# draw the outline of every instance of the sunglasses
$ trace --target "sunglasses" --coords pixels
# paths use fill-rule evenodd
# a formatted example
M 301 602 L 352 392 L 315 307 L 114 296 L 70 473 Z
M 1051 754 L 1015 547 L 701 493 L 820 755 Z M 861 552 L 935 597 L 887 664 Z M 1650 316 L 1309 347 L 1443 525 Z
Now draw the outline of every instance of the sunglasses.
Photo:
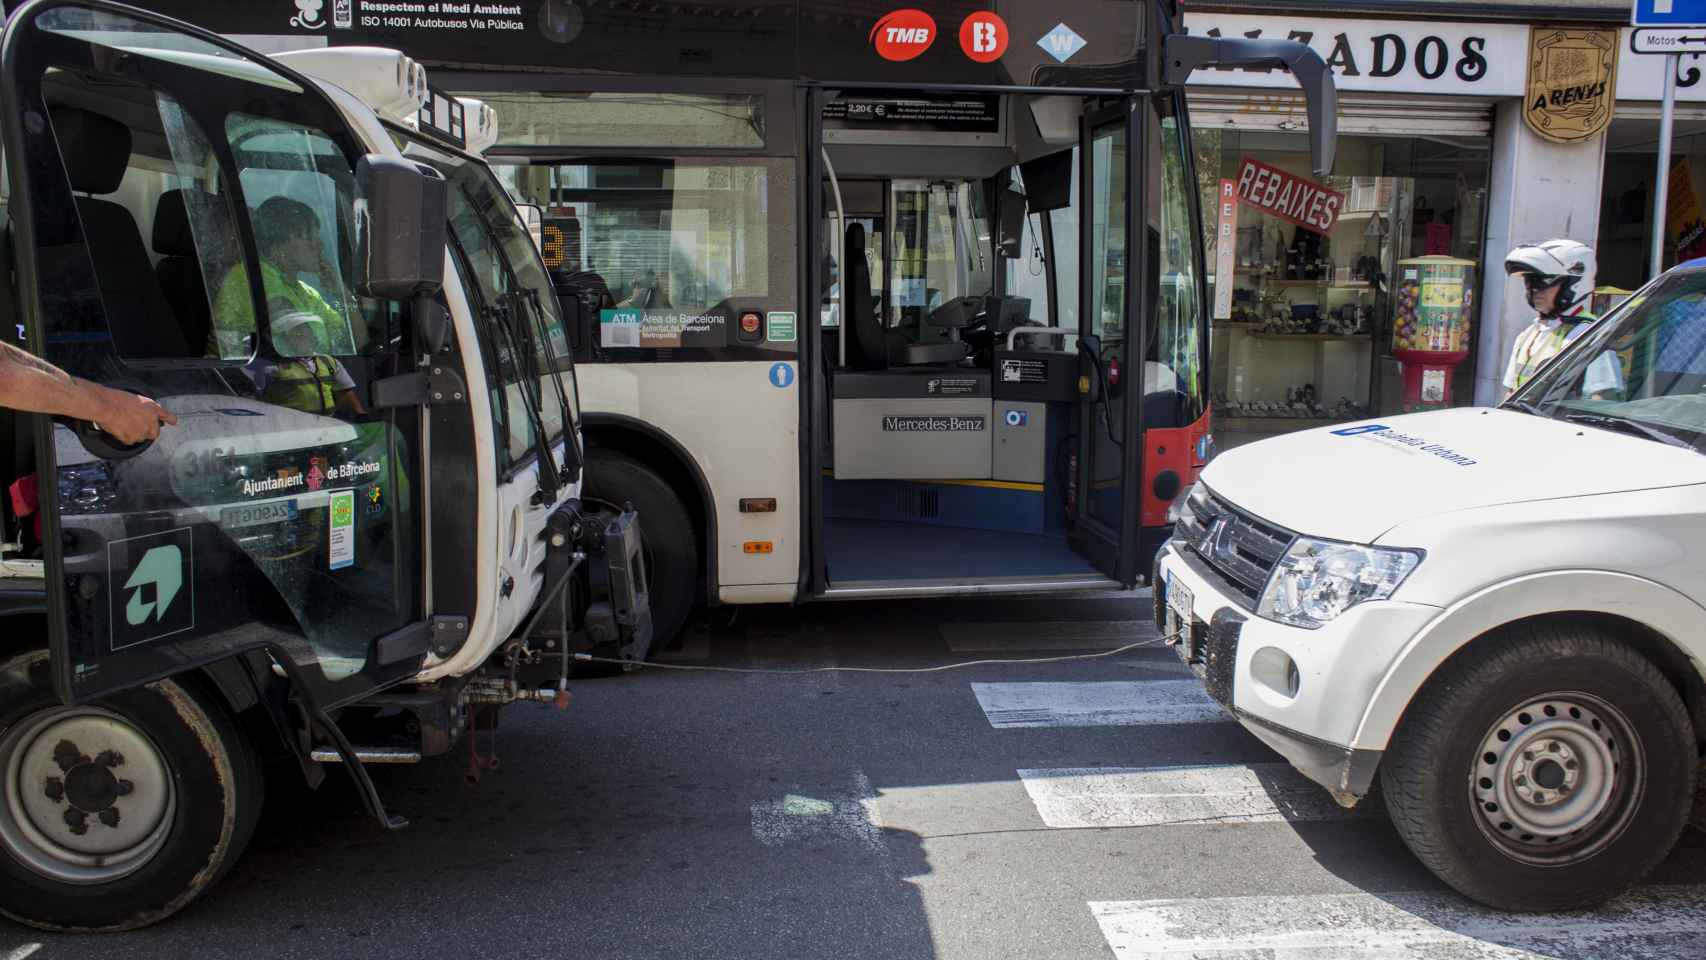
M 1523 275 L 1523 281 L 1527 290 L 1536 292 L 1550 288 L 1561 283 L 1564 278 L 1555 276 L 1549 276 L 1530 273 Z

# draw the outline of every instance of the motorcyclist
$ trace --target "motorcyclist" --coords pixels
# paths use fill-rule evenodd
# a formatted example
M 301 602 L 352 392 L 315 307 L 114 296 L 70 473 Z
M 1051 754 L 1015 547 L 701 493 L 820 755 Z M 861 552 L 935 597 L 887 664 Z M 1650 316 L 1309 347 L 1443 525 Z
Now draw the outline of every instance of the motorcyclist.
M 1590 311 L 1597 266 L 1593 249 L 1578 241 L 1562 238 L 1517 246 L 1505 258 L 1506 274 L 1523 278 L 1528 303 L 1538 314 L 1516 339 L 1503 381 L 1507 399 L 1568 344 L 1592 327 L 1595 318 Z M 1588 369 L 1581 393 L 1591 396 L 1605 395 L 1622 387 L 1621 371 L 1615 357 L 1608 353 L 1595 360 Z

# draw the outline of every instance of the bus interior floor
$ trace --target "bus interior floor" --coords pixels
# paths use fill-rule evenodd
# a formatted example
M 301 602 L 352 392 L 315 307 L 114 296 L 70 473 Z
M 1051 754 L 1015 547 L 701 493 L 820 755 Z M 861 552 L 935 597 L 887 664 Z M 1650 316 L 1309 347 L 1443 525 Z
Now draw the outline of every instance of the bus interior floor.
M 1006 532 L 902 522 L 824 518 L 824 539 L 831 585 L 848 582 L 947 579 L 972 581 L 1030 576 L 1098 575 L 1089 561 L 1070 550 L 1064 536 Z

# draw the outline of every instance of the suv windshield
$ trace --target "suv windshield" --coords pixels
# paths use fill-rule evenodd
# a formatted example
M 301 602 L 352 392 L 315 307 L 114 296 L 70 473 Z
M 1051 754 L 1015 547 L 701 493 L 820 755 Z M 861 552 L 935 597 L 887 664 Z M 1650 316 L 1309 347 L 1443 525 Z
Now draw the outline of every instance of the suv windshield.
M 1689 269 L 1666 276 L 1601 321 L 1508 401 L 1507 405 L 1533 414 L 1631 434 L 1699 451 L 1706 442 L 1706 269 Z

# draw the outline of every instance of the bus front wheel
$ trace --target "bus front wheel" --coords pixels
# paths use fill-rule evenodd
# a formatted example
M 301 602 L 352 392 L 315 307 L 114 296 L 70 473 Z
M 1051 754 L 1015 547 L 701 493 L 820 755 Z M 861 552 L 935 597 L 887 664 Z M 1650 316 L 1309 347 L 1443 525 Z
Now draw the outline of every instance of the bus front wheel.
M 84 705 L 63 706 L 51 690 L 48 655 L 39 651 L 0 661 L 0 852 L 0 914 L 30 926 L 57 931 L 110 932 L 146 927 L 182 909 L 217 881 L 238 858 L 253 832 L 263 795 L 255 756 L 224 706 L 190 683 L 168 678 Z
M 700 564 L 699 540 L 691 516 L 676 491 L 651 468 L 624 454 L 606 449 L 588 449 L 582 502 L 598 511 L 614 513 L 630 502 L 639 514 L 642 548 L 648 573 L 653 631 L 652 651 L 662 650 L 671 644 L 689 616 L 697 598 Z

